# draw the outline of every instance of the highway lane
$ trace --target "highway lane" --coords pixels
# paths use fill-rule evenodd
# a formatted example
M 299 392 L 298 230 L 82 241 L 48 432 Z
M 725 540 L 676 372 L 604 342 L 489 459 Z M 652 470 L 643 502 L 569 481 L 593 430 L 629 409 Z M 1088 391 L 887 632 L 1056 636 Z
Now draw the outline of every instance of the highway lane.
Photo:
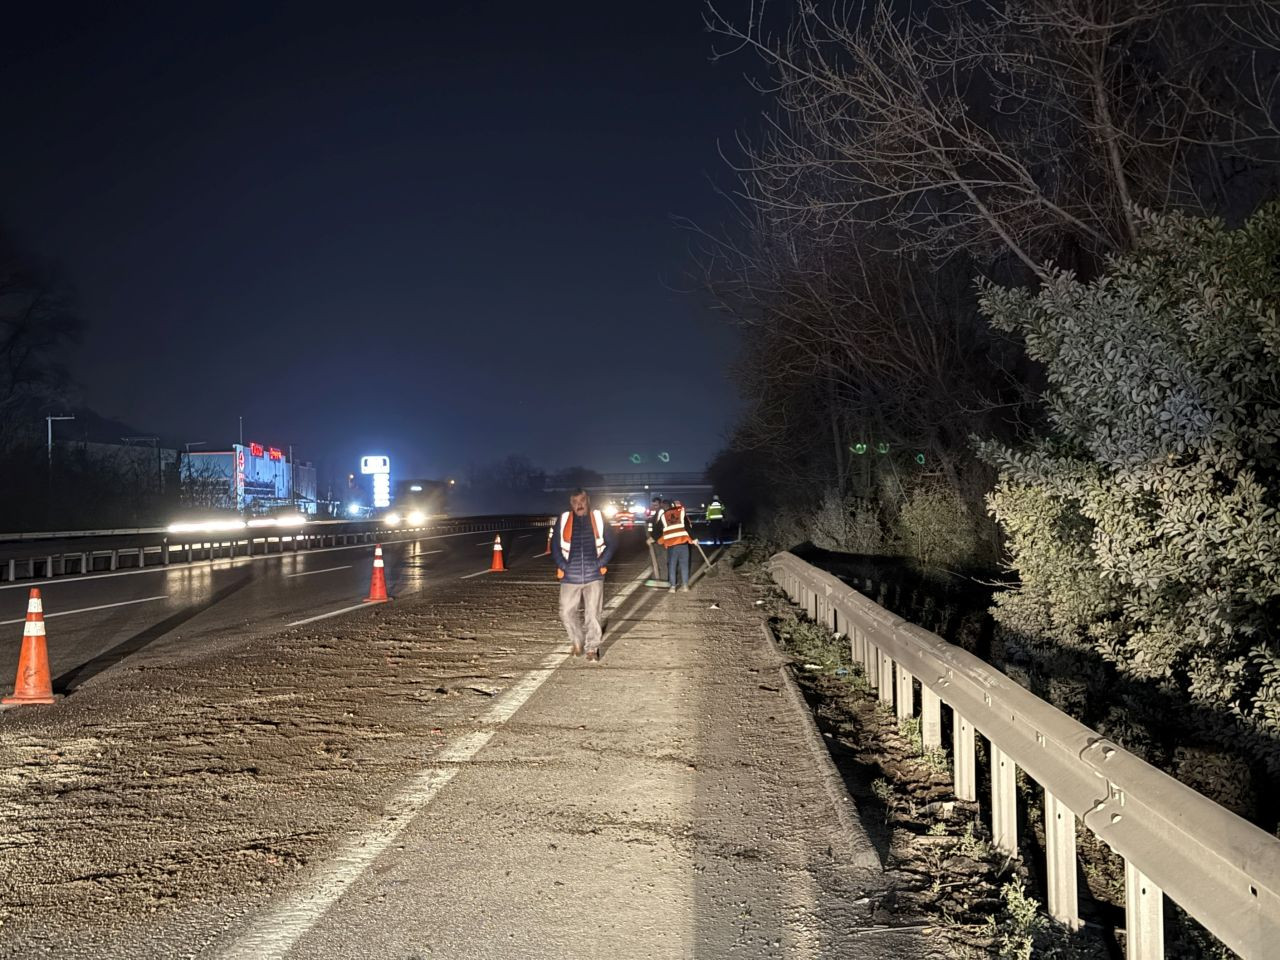
M 70 692 L 101 672 L 127 660 L 135 663 L 153 655 L 180 656 L 184 650 L 207 651 L 210 643 L 226 638 L 235 641 L 337 613 L 356 613 L 369 589 L 374 546 L 366 544 L 260 557 L 146 568 L 139 570 L 0 585 L 0 689 L 7 693 L 17 661 L 30 586 L 39 586 L 43 595 L 50 660 L 55 692 Z M 405 597 L 486 570 L 491 562 L 492 536 L 474 532 L 434 535 L 383 545 L 390 594 Z M 552 578 L 551 563 L 545 555 L 545 526 L 503 531 L 504 558 L 513 575 L 535 579 Z

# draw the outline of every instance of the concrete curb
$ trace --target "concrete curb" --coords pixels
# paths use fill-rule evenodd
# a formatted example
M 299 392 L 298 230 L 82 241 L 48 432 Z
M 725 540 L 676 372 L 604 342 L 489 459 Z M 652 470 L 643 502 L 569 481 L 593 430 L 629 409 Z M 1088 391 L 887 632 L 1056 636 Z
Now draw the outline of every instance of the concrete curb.
M 856 803 L 848 792 L 809 707 L 790 669 L 790 660 L 783 651 L 768 624 L 763 622 L 759 625 L 766 644 L 779 659 L 778 674 L 794 713 L 805 730 L 807 743 L 839 825 L 838 836 L 843 842 L 842 859 L 854 866 L 883 872 L 884 867 L 862 824 Z

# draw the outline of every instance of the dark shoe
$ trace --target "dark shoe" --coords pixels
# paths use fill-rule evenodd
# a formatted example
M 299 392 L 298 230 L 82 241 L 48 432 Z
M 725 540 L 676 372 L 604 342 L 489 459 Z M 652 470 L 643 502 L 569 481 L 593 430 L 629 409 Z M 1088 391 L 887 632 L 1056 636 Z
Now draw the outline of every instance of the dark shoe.
M 598 650 L 594 650 L 586 653 L 586 660 L 589 662 L 600 662 L 600 655 Z
M 580 646 L 575 644 L 571 648 L 571 656 L 576 657 L 582 655 L 584 649 Z

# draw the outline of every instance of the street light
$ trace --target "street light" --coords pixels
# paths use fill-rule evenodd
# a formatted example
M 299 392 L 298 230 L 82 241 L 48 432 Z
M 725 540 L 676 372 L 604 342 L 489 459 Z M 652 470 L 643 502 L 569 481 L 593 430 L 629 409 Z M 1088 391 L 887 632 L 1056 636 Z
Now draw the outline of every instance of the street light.
M 49 470 L 52 471 L 52 422 L 57 421 L 67 421 L 74 420 L 75 416 L 46 416 L 47 426 L 47 454 Z

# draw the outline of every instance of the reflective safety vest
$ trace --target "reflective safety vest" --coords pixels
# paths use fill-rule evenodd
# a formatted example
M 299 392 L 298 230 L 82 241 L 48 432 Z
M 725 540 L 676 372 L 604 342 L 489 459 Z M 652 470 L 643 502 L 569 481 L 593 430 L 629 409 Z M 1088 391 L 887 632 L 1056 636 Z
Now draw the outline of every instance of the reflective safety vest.
M 572 540 L 572 528 L 574 515 L 570 510 L 561 515 L 560 526 L 561 530 L 560 547 L 562 554 L 566 561 L 569 559 Z M 605 547 L 604 531 L 605 523 L 601 510 L 592 510 L 590 513 L 597 557 L 603 554 Z
M 713 500 L 708 506 L 706 512 L 706 518 L 710 521 L 723 519 L 724 513 L 723 505 L 717 500 Z
M 659 541 L 664 547 L 668 547 L 690 543 L 693 539 L 689 536 L 684 507 L 677 507 L 666 511 L 662 516 L 662 530 Z

